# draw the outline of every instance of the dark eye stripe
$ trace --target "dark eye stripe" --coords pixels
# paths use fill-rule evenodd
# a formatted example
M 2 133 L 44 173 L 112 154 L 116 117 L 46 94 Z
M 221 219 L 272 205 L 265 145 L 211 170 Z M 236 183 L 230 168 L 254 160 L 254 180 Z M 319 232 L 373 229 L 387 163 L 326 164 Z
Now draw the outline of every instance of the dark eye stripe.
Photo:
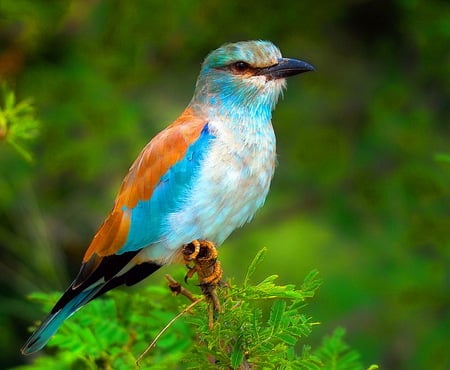
M 234 71 L 243 72 L 248 70 L 251 68 L 249 64 L 245 62 L 241 61 L 237 61 L 231 65 L 232 69 L 236 70 Z
M 243 61 L 238 61 L 228 65 L 228 68 L 232 73 L 237 74 L 254 73 L 259 69 L 253 67 L 249 64 Z

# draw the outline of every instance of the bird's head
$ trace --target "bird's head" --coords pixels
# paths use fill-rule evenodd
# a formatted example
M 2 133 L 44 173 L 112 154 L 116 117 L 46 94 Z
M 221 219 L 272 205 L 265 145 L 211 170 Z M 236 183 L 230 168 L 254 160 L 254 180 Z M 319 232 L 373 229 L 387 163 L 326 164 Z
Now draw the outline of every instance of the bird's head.
M 315 70 L 310 64 L 296 59 L 283 58 L 279 49 L 269 41 L 244 41 L 224 45 L 210 53 L 204 60 L 200 74 L 198 78 L 195 93 L 191 104 L 217 108 L 221 110 L 234 110 L 242 108 L 248 108 L 255 112 L 262 110 L 270 115 L 285 85 L 285 78 L 294 75 Z

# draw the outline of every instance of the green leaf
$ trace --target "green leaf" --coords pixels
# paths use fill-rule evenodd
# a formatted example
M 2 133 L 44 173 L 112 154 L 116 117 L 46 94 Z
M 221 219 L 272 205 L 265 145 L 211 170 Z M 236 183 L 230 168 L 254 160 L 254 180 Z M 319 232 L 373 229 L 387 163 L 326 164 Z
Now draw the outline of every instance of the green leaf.
M 230 359 L 232 368 L 237 368 L 242 364 L 244 356 L 244 350 L 242 344 L 242 336 L 238 336 L 238 337 L 232 349 Z
M 298 340 L 293 336 L 289 334 L 285 333 L 281 333 L 276 336 L 285 343 L 289 345 L 289 346 L 293 346 L 296 344 Z
M 244 279 L 244 287 L 247 287 L 251 278 L 255 271 L 257 267 L 263 260 L 265 256 L 267 249 L 268 248 L 262 248 L 256 255 L 252 261 L 249 267 L 248 267 L 246 275 Z
M 319 288 L 322 283 L 322 280 L 318 278 L 319 272 L 316 270 L 311 270 L 305 278 L 301 287 L 302 291 L 303 291 L 310 297 L 314 296 L 314 292 Z
M 283 313 L 285 312 L 286 304 L 287 303 L 283 300 L 276 300 L 272 306 L 268 323 L 275 329 L 273 330 L 277 330 L 283 317 Z
M 359 360 L 360 356 L 357 352 L 351 349 L 343 340 L 346 331 L 342 328 L 337 328 L 331 336 L 325 337 L 320 348 L 316 351 L 316 355 L 321 359 L 327 369 L 333 370 L 348 369 L 361 369 L 363 367 Z

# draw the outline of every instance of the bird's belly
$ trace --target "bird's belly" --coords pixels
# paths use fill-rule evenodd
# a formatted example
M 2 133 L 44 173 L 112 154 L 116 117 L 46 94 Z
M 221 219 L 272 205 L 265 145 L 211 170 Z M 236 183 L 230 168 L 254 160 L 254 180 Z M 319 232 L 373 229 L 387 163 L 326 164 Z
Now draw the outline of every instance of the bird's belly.
M 229 146 L 219 144 L 212 148 L 209 156 L 205 159 L 198 177 L 194 182 L 180 210 L 170 215 L 168 221 L 168 228 L 171 232 L 167 236 L 167 242 L 166 247 L 177 248 L 182 244 L 198 239 L 209 240 L 219 245 L 230 235 L 232 231 L 250 220 L 258 208 L 262 206 L 268 193 L 275 166 L 275 145 L 270 142 L 266 144 L 258 146 L 259 150 L 253 148 L 243 147 L 231 152 Z

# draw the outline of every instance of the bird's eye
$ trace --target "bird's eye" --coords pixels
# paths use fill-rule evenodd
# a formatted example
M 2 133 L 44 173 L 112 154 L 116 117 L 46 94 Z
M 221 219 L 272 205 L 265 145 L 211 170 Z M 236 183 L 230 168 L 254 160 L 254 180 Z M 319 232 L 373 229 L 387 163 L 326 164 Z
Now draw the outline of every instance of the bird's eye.
M 241 73 L 246 71 L 250 69 L 250 65 L 248 63 L 241 61 L 237 61 L 231 65 L 231 69 L 236 72 Z

